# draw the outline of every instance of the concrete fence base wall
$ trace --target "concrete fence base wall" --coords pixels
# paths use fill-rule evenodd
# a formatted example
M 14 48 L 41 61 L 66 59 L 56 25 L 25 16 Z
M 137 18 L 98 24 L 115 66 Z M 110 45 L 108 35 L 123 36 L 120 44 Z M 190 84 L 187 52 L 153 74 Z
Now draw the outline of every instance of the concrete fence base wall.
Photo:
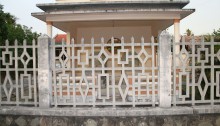
M 205 115 L 189 115 L 167 116 L 156 116 L 134 117 L 64 117 L 42 116 L 25 116 L 5 115 L 0 115 L 0 126 L 220 126 L 220 114 L 213 114 L 209 115 L 207 114 Z

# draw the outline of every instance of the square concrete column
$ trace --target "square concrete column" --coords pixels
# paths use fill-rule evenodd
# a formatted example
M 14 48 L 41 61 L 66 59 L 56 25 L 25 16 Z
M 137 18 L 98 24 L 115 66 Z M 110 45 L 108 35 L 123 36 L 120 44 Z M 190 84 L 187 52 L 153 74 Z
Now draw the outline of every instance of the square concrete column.
M 38 81 L 39 99 L 39 107 L 44 108 L 48 108 L 50 107 L 51 97 L 51 86 L 50 82 L 51 78 L 50 65 L 50 54 L 49 47 L 50 41 L 51 39 L 46 35 L 42 36 L 41 35 L 38 39 L 38 47 L 39 45 L 38 52 Z
M 66 45 L 70 46 L 71 42 L 71 36 L 70 32 L 66 32 Z M 71 56 L 71 48 L 69 47 L 67 47 L 67 53 L 70 58 Z M 70 59 L 67 63 L 67 67 L 70 68 L 71 66 L 71 64 Z
M 47 21 L 46 23 L 47 27 L 47 34 L 51 39 L 52 37 L 52 25 L 53 23 L 51 21 Z
M 159 106 L 162 107 L 171 107 L 171 57 L 171 37 L 168 32 L 164 31 L 160 34 L 159 39 Z
M 174 22 L 174 41 L 175 43 L 179 43 L 180 41 L 180 19 L 175 19 Z M 176 46 L 172 48 L 175 48 L 175 52 L 174 52 L 176 55 L 179 54 L 180 50 L 180 45 L 176 45 Z M 176 63 L 178 66 L 180 61 L 178 60 L 180 59 L 176 59 Z
M 180 19 L 174 19 L 174 32 L 175 42 L 180 42 Z

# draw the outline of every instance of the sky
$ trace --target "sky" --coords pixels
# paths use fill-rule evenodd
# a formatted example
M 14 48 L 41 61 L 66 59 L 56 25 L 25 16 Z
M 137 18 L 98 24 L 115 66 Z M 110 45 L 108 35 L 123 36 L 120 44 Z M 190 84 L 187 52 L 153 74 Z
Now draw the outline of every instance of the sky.
M 213 33 L 214 29 L 218 30 L 220 27 L 220 0 L 190 0 L 190 3 L 184 8 L 189 9 L 196 9 L 196 12 L 185 18 L 186 19 L 181 20 L 180 29 L 182 35 L 185 34 L 186 29 L 190 29 L 195 35 L 201 35 L 209 33 Z M 33 12 L 41 12 L 43 11 L 36 7 L 36 4 L 43 3 L 53 3 L 56 1 L 54 0 L 20 0 L 15 2 L 15 0 L 0 0 L 0 4 L 4 5 L 4 11 L 10 13 L 16 17 L 18 18 L 17 23 L 28 26 L 28 27 L 32 27 L 32 31 L 38 31 L 36 32 L 46 34 L 46 24 L 43 22 L 31 16 L 32 11 Z M 53 31 L 53 36 L 59 33 L 63 33 L 63 32 L 59 30 L 54 28 Z M 168 30 L 172 35 L 173 33 L 173 27 L 171 26 Z

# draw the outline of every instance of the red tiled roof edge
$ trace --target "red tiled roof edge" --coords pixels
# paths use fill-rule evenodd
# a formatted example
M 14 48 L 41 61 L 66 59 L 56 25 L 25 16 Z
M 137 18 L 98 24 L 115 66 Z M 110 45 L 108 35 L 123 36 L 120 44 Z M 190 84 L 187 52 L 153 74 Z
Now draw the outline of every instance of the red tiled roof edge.
M 61 43 L 64 38 L 65 43 L 66 41 L 66 34 L 57 34 L 54 38 L 56 43 Z

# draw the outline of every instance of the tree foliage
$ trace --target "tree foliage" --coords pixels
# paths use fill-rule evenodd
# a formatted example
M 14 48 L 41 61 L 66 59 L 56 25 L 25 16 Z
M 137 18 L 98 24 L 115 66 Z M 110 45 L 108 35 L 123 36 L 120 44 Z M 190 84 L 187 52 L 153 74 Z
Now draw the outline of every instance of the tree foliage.
M 16 23 L 16 17 L 10 14 L 3 11 L 3 7 L 4 6 L 0 5 L 0 44 L 3 45 L 4 45 L 5 40 L 7 40 L 8 39 L 10 44 L 13 44 L 16 39 L 17 39 L 19 44 L 23 43 L 23 40 L 26 39 L 28 43 L 31 43 L 34 38 L 35 40 L 41 35 L 35 32 L 32 32 L 32 28 L 28 28 L 27 26 L 21 25 Z
M 205 41 L 207 42 L 211 42 L 211 39 L 213 36 L 214 42 L 218 42 L 220 43 L 220 27 L 218 30 L 214 30 L 213 33 L 205 35 L 204 36 Z M 205 74 L 207 78 L 207 79 L 210 83 L 211 79 L 211 75 L 212 77 L 211 73 L 211 69 L 205 69 Z M 215 54 L 218 53 L 219 49 L 220 51 L 220 44 L 217 45 L 214 45 L 214 52 Z M 214 65 L 219 65 L 220 63 L 219 59 L 217 58 L 218 57 L 214 58 Z M 205 98 L 208 99 L 210 99 L 210 94 L 211 90 L 209 89 L 206 93 L 206 94 Z M 196 99 L 200 99 L 201 96 L 198 90 L 196 90 Z M 214 71 L 214 76 L 214 80 L 216 80 L 216 71 L 220 71 L 220 69 L 219 68 L 215 68 Z M 197 73 L 197 77 L 196 78 L 198 79 L 200 75 L 201 71 L 202 70 L 197 70 L 196 73 Z M 202 88 L 203 87 L 207 84 L 203 81 L 201 83 Z M 211 60 L 210 58 L 208 63 L 205 64 L 211 66 Z M 203 53 L 200 54 L 203 59 L 205 58 L 205 54 Z M 209 50 L 211 53 L 211 49 L 210 46 L 205 47 L 210 49 Z M 217 89 L 214 89 L 214 93 L 216 90 Z
M 213 35 L 216 42 L 220 42 L 220 28 L 216 31 L 215 29 L 214 31 L 212 35 Z
M 27 44 L 32 44 L 32 40 L 37 40 L 37 38 L 41 35 L 36 32 L 32 32 L 32 28 L 30 28 L 24 25 L 19 25 L 21 24 L 16 23 L 16 17 L 10 14 L 3 11 L 3 7 L 0 3 L 0 46 L 4 46 L 7 39 L 9 41 L 9 45 L 14 45 L 16 39 L 18 43 L 18 45 L 23 45 L 23 41 L 26 40 Z M 20 57 L 24 50 L 23 48 L 19 48 L 18 51 L 18 57 L 19 55 Z M 32 51 L 31 49 L 27 49 L 27 53 L 31 56 L 32 56 Z M 6 49 L 0 49 L 0 56 L 2 56 L 2 52 Z M 18 63 L 18 66 L 19 68 L 23 66 L 23 64 L 22 63 Z M 1 68 L 5 67 L 0 61 L 0 68 Z M 32 66 L 31 61 L 27 66 L 31 68 Z M 14 52 L 14 50 L 12 48 L 10 51 Z M 9 60 L 9 58 L 4 59 L 7 60 Z
M 185 34 L 188 36 L 193 36 L 194 35 L 192 31 L 193 30 L 187 29 Z
M 214 29 L 213 35 L 218 36 L 220 36 L 220 27 L 217 31 L 215 30 Z

